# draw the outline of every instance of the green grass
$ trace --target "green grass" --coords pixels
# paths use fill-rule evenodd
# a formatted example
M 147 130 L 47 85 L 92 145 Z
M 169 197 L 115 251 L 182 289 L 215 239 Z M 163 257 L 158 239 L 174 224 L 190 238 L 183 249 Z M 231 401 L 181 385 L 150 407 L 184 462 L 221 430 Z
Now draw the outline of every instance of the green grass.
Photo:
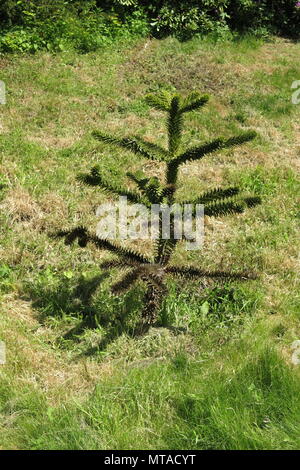
M 6 384 L 2 384 L 2 420 L 10 424 L 4 437 L 5 446 L 9 447 L 11 441 L 18 443 L 20 447 L 34 449 L 209 449 L 294 449 L 299 447 L 299 428 L 300 384 L 295 375 L 278 355 L 272 350 L 257 351 L 257 357 L 249 357 L 246 342 L 239 341 L 238 345 L 243 355 L 244 366 L 231 348 L 226 351 L 227 363 L 231 361 L 232 366 L 225 371 L 219 371 L 214 363 L 218 356 L 197 361 L 190 361 L 183 352 L 179 352 L 168 362 L 156 361 L 143 368 L 137 365 L 127 368 L 111 379 L 99 382 L 90 397 L 83 401 L 75 400 L 67 405 L 49 406 L 44 396 L 32 387 L 23 389 L 21 394 L 17 394 Z
M 114 45 L 85 55 L 68 52 L 55 54 L 39 53 L 34 56 L 7 56 L 0 59 L 0 79 L 5 81 L 8 92 L 7 105 L 0 107 L 0 337 L 7 345 L 7 364 L 0 367 L 0 449 L 299 449 L 299 369 L 291 364 L 291 343 L 298 338 L 300 302 L 299 293 L 299 126 L 300 106 L 291 105 L 291 83 L 299 77 L 299 44 L 277 39 L 268 43 L 252 38 L 220 43 L 197 39 L 183 43 L 171 38 L 163 40 L 142 40 Z M 149 164 L 126 152 L 116 151 L 92 139 L 91 130 L 98 129 L 122 135 L 134 133 L 164 144 L 162 115 L 147 108 L 143 95 L 162 88 L 184 92 L 196 89 L 211 95 L 211 100 L 202 112 L 189 114 L 183 141 L 190 145 L 222 135 L 226 137 L 251 128 L 257 130 L 259 138 L 241 148 L 212 155 L 201 162 L 185 165 L 180 173 L 180 197 L 189 198 L 208 188 L 235 185 L 262 198 L 263 204 L 241 215 L 206 221 L 204 247 L 199 251 L 187 252 L 180 245 L 175 254 L 176 261 L 212 269 L 254 270 L 260 274 L 259 281 L 210 287 L 203 292 L 195 282 L 188 285 L 171 283 L 156 326 L 143 336 L 133 336 L 141 305 L 142 286 L 115 299 L 108 288 L 119 272 L 101 273 L 97 265 L 107 254 L 68 246 L 48 236 L 55 230 L 80 224 L 96 227 L 95 208 L 108 197 L 95 189 L 83 187 L 76 182 L 75 176 L 97 164 L 109 181 L 126 184 L 125 174 L 128 168 L 149 170 Z M 161 175 L 160 164 L 150 170 Z

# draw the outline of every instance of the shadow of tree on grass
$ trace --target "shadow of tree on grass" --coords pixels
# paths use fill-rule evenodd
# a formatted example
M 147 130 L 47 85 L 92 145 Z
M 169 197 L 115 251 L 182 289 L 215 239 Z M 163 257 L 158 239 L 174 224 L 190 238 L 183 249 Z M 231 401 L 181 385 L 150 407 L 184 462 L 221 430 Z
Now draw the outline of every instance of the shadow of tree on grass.
M 73 318 L 77 324 L 62 334 L 62 339 L 78 343 L 86 330 L 91 329 L 103 328 L 104 333 L 97 346 L 91 347 L 84 351 L 84 355 L 92 355 L 99 351 L 105 350 L 107 346 L 125 332 L 131 336 L 143 334 L 148 330 L 141 323 L 139 319 L 139 311 L 141 307 L 141 293 L 138 287 L 121 296 L 113 296 L 106 288 L 101 288 L 104 281 L 109 277 L 109 273 L 103 272 L 88 279 L 82 276 L 74 283 L 74 279 L 60 279 L 54 283 L 41 282 L 26 286 L 24 297 L 32 302 L 32 307 L 38 314 L 38 321 L 44 325 L 49 317 L 55 318 L 62 321 L 67 318 Z
M 62 331 L 61 336 L 63 347 L 66 348 L 66 342 L 77 343 L 82 343 L 83 349 L 78 356 L 90 356 L 106 350 L 108 346 L 125 333 L 131 337 L 138 337 L 146 334 L 151 325 L 144 324 L 140 315 L 143 305 L 143 286 L 137 285 L 126 293 L 118 296 L 112 295 L 107 287 L 102 284 L 110 275 L 107 271 L 88 278 L 81 276 L 77 279 L 59 278 L 55 276 L 48 281 L 44 278 L 39 282 L 27 286 L 26 295 L 30 298 L 33 307 L 38 313 L 38 319 L 43 325 L 50 316 L 58 318 L 58 327 Z M 193 310 L 192 315 L 203 315 L 203 303 L 209 303 L 209 315 L 205 315 L 205 323 L 202 328 L 214 328 L 218 323 L 228 326 L 242 323 L 241 312 L 243 317 L 251 312 L 256 304 L 256 299 L 252 299 L 246 294 L 231 286 L 215 286 L 208 284 L 205 289 L 201 289 L 192 299 L 182 293 L 178 293 L 178 284 L 173 297 L 177 303 L 181 301 L 185 304 L 185 312 Z M 187 328 L 174 326 L 175 317 L 169 308 L 164 308 L 167 304 L 164 299 L 158 322 L 155 326 L 169 329 L 175 335 L 185 332 Z M 85 347 L 85 331 L 99 329 L 99 337 L 95 336 L 97 343 Z M 70 326 L 70 321 L 72 325 L 66 332 L 66 326 Z

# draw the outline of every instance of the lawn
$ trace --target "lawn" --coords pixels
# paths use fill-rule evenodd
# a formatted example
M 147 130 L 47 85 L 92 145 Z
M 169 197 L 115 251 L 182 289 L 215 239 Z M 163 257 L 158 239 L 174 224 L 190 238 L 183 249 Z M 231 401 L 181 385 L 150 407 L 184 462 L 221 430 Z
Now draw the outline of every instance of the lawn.
M 276 38 L 268 42 L 249 37 L 240 40 L 224 42 L 196 39 L 182 43 L 173 38 L 130 41 L 87 54 L 68 52 L 0 57 L 0 77 L 7 87 L 7 104 L 0 107 L 0 339 L 6 343 L 7 363 L 0 366 L 0 449 L 300 449 L 300 368 L 292 364 L 292 342 L 300 338 L 299 227 L 300 217 L 299 194 L 300 105 L 291 104 L 291 84 L 300 78 L 300 44 Z M 108 255 L 92 248 L 69 247 L 51 237 L 55 231 L 81 224 L 96 228 L 95 208 L 110 197 L 100 191 L 80 185 L 75 176 L 97 164 L 109 181 L 126 184 L 126 171 L 140 169 L 162 175 L 161 163 L 147 161 L 95 141 L 90 133 L 97 128 L 118 135 L 137 134 L 164 145 L 164 115 L 147 107 L 143 95 L 163 89 L 185 93 L 196 89 L 212 96 L 204 110 L 188 114 L 183 142 L 192 145 L 221 136 L 228 137 L 253 128 L 259 135 L 254 141 L 237 148 L 216 153 L 199 162 L 186 164 L 180 171 L 180 196 L 188 198 L 219 185 L 240 186 L 244 191 L 262 197 L 262 204 L 242 214 L 206 220 L 204 246 L 198 251 L 186 251 L 183 244 L 175 253 L 176 261 L 210 269 L 250 270 L 259 274 L 259 280 L 210 286 L 204 291 L 194 282 L 184 285 L 170 282 L 170 292 L 163 305 L 157 324 L 144 335 L 133 335 L 141 306 L 141 285 L 121 296 L 112 297 L 108 286 L 120 274 L 103 272 L 97 267 Z M 140 242 L 141 252 L 148 247 L 146 242 Z

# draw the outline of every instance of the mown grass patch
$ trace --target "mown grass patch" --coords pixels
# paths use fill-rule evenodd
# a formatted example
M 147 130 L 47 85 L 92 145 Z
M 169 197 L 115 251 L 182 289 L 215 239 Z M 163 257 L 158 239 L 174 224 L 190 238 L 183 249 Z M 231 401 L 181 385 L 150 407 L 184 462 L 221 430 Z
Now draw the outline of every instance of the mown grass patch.
M 1 369 L 0 415 L 1 447 L 35 449 L 200 448 L 249 449 L 298 448 L 299 380 L 297 368 L 291 368 L 291 344 L 299 335 L 299 142 L 297 125 L 300 107 L 291 104 L 291 83 L 300 73 L 296 66 L 300 45 L 282 40 L 267 44 L 256 39 L 237 42 L 214 43 L 197 39 L 184 43 L 169 38 L 164 40 L 140 40 L 84 55 L 68 52 L 52 55 L 44 53 L 7 59 L 0 69 L 8 90 L 7 105 L 0 108 L 0 260 L 0 339 L 6 341 L 8 362 Z M 185 133 L 184 142 L 192 145 L 220 135 L 228 136 L 242 130 L 255 128 L 261 136 L 243 149 L 221 152 L 198 163 L 184 165 L 180 174 L 182 200 L 221 184 L 238 186 L 263 198 L 262 205 L 243 215 L 206 221 L 204 247 L 198 252 L 188 252 L 188 261 L 197 267 L 257 271 L 260 279 L 250 284 L 210 286 L 204 292 L 196 285 L 171 284 L 156 326 L 144 337 L 134 335 L 142 287 L 116 299 L 109 294 L 110 281 L 119 275 L 117 271 L 109 275 L 96 268 L 104 253 L 67 247 L 48 236 L 57 229 L 81 224 L 96 227 L 95 208 L 108 197 L 98 191 L 83 187 L 75 181 L 75 175 L 98 164 L 109 180 L 127 184 L 123 176 L 128 169 L 148 169 L 149 163 L 96 142 L 89 136 L 92 130 L 99 128 L 121 135 L 139 132 L 151 140 L 163 141 L 162 115 L 148 109 L 141 98 L 145 93 L 177 87 L 181 93 L 194 88 L 214 95 L 205 111 L 190 116 L 191 130 Z M 186 258 L 185 248 L 180 246 L 174 257 L 179 264 Z

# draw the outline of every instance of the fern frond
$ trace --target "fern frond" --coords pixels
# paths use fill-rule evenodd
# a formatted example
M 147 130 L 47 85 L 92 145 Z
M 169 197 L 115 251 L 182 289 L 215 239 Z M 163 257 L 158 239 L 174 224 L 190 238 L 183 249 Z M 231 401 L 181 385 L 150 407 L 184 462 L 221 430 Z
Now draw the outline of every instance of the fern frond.
M 170 266 L 164 269 L 166 273 L 171 274 L 175 276 L 184 277 L 188 279 L 197 278 L 225 279 L 234 280 L 254 280 L 258 278 L 257 274 L 248 272 L 237 272 L 215 271 L 209 271 L 201 270 L 188 266 L 186 267 Z
M 146 201 L 138 194 L 128 190 L 121 188 L 123 187 L 113 186 L 106 182 L 101 176 L 99 172 L 99 168 L 94 166 L 89 174 L 80 174 L 77 176 L 77 180 L 87 185 L 95 187 L 96 186 L 101 187 L 102 190 L 121 196 L 126 196 L 129 201 L 135 203 L 142 204 Z
M 260 204 L 261 204 L 262 201 L 260 197 L 250 196 L 248 197 L 244 197 L 243 200 L 247 206 L 248 208 L 252 208 Z
M 230 148 L 236 146 L 241 145 L 254 139 L 257 135 L 255 131 L 250 131 L 239 135 L 239 136 L 226 139 L 217 139 L 209 143 L 204 144 L 200 146 L 192 147 L 169 162 L 167 168 L 167 175 L 166 177 L 167 183 L 172 184 L 176 183 L 178 171 L 179 166 L 189 161 L 193 161 L 201 159 L 205 156 L 209 154 L 223 149 Z
M 180 145 L 182 130 L 183 120 L 182 115 L 180 112 L 180 100 L 179 96 L 175 95 L 172 99 L 169 112 L 168 119 L 168 148 L 170 156 L 174 156 L 178 150 Z
M 167 91 L 161 91 L 158 93 L 152 94 L 148 94 L 145 99 L 148 104 L 158 110 L 163 111 L 169 111 L 171 99 L 171 94 Z
M 133 268 L 139 266 L 139 263 L 134 262 L 127 259 L 122 259 L 118 260 L 110 260 L 104 261 L 98 266 L 102 269 L 106 270 L 114 268 L 117 268 L 122 270 L 126 270 L 129 268 Z
M 153 159 L 159 160 L 162 161 L 167 161 L 169 156 L 169 155 L 168 151 L 159 145 L 148 141 L 146 141 L 138 136 L 134 136 L 134 139 L 140 146 L 143 149 L 151 155 L 153 155 Z
M 221 138 L 214 141 L 200 146 L 194 147 L 181 154 L 177 157 L 171 160 L 167 165 L 167 169 L 166 180 L 168 184 L 175 184 L 177 180 L 179 166 L 189 161 L 199 160 L 208 154 L 216 151 L 221 149 L 222 142 Z
M 229 214 L 242 213 L 247 208 L 245 207 L 251 208 L 255 207 L 261 203 L 261 197 L 244 197 L 238 199 L 238 200 L 220 203 L 213 203 L 204 207 L 204 215 L 217 217 L 220 216 L 224 216 Z
M 204 215 L 207 216 L 211 216 L 215 217 L 224 216 L 228 215 L 233 214 L 243 213 L 245 209 L 246 205 L 242 202 L 244 201 L 240 201 L 238 202 L 230 202 L 218 203 L 214 203 L 210 205 L 206 205 L 204 208 Z
M 201 159 L 208 154 L 222 149 L 223 141 L 222 139 L 217 139 L 209 143 L 204 144 L 200 146 L 196 146 L 189 149 L 170 162 L 178 166 L 187 162 Z
M 224 216 L 230 214 L 238 213 L 242 213 L 247 208 L 252 208 L 261 203 L 261 197 L 243 197 L 235 198 L 235 196 L 239 194 L 240 190 L 233 187 L 222 190 L 221 187 L 203 194 L 203 195 L 198 198 L 192 201 L 184 201 L 179 204 L 182 206 L 185 204 L 190 204 L 194 205 L 199 204 L 204 204 L 204 214 L 208 216 Z M 228 201 L 229 198 L 234 198 L 232 201 Z
M 239 188 L 235 187 L 231 187 L 224 189 L 220 188 L 216 188 L 207 192 L 204 193 L 194 200 L 192 201 L 183 201 L 182 204 L 205 204 L 210 202 L 214 202 L 220 200 L 222 200 L 236 196 L 240 192 Z
M 250 141 L 251 141 L 257 137 L 257 132 L 253 130 L 252 130 L 241 133 L 240 135 L 229 138 L 230 139 L 223 140 L 222 148 L 228 148 L 241 145 Z
M 131 261 L 139 263 L 146 264 L 151 263 L 152 260 L 133 250 L 128 248 L 122 247 L 106 239 L 101 239 L 96 235 L 90 234 L 88 240 L 88 241 L 93 243 L 97 248 L 107 250 Z
M 66 231 L 60 231 L 55 234 L 55 238 L 65 238 L 65 243 L 69 245 L 73 243 L 77 240 L 81 247 L 85 247 L 88 243 L 92 243 L 99 249 L 103 249 L 114 253 L 122 258 L 128 259 L 130 261 L 138 263 L 147 264 L 152 262 L 152 260 L 145 257 L 141 254 L 135 251 L 128 248 L 122 247 L 106 239 L 102 239 L 95 234 L 89 233 L 85 227 L 80 226 L 72 230 Z
M 162 198 L 160 184 L 158 178 L 154 177 L 150 178 L 144 178 L 140 179 L 135 175 L 131 173 L 127 173 L 127 175 L 130 179 L 136 183 L 139 189 L 146 197 L 149 204 L 156 204 L 160 203 Z
M 197 160 L 203 158 L 207 154 L 224 149 L 233 147 L 241 145 L 254 139 L 257 135 L 255 131 L 250 131 L 242 133 L 238 136 L 227 139 L 217 139 L 209 143 L 199 146 L 193 147 L 180 155 L 174 160 L 178 165 L 191 161 Z
M 196 110 L 202 107 L 207 103 L 209 99 L 209 95 L 202 95 L 202 96 L 197 92 L 193 92 L 188 95 L 188 97 L 184 100 L 183 105 L 181 108 L 181 112 L 184 113 L 191 111 Z
M 143 145 L 141 145 L 138 141 L 133 138 L 127 137 L 129 138 L 118 138 L 102 133 L 99 131 L 93 131 L 92 134 L 95 139 L 111 145 L 120 147 L 142 156 L 148 159 L 153 160 L 160 159 L 156 155 L 150 154 Z

